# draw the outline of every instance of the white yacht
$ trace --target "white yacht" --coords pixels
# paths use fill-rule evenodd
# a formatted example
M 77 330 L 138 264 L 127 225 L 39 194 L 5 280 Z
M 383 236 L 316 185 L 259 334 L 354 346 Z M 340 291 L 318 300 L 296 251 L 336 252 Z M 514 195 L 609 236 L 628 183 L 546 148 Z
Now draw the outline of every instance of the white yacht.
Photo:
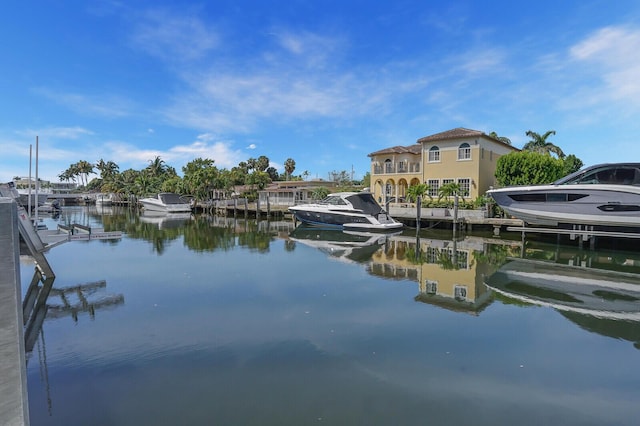
M 402 223 L 396 221 L 376 202 L 371 193 L 367 192 L 342 192 L 330 194 L 324 199 L 316 203 L 295 205 L 289 208 L 296 220 L 312 225 L 331 226 L 347 230 L 373 230 L 378 231 L 397 230 L 403 227 Z
M 143 198 L 139 200 L 145 210 L 171 213 L 186 212 L 191 212 L 192 208 L 190 204 L 184 201 L 180 195 L 173 193 L 164 192 L 166 193 L 160 193 L 155 197 Z
M 108 206 L 112 205 L 113 201 L 113 194 L 109 193 L 100 193 L 96 194 L 96 206 Z
M 491 190 L 487 192 L 506 213 L 532 225 L 557 226 L 561 224 L 574 224 L 613 227 L 640 227 L 640 163 L 616 163 L 595 165 L 576 172 L 548 185 L 516 186 Z

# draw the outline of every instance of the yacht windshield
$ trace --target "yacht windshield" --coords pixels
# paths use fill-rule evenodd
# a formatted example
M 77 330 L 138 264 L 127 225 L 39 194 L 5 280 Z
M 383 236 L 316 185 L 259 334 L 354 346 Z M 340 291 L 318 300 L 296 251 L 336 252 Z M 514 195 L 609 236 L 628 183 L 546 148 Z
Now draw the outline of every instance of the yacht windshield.
M 160 196 L 159 197 L 164 204 L 184 204 L 184 203 L 178 194 L 170 193 L 163 193 L 158 195 Z
M 638 165 L 604 165 L 602 166 L 597 166 L 577 172 L 555 182 L 556 185 L 585 184 L 605 184 L 628 185 L 640 185 L 640 169 Z
M 364 211 L 364 213 L 372 215 L 377 215 L 383 211 L 380 205 L 378 204 L 370 193 L 359 193 L 354 195 L 347 197 L 347 200 L 353 204 L 354 208 Z

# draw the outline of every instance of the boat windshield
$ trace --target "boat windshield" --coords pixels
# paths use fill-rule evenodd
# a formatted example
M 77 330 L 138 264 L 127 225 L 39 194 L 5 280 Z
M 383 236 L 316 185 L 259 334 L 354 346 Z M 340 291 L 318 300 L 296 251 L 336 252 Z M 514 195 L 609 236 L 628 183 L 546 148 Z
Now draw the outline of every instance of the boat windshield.
M 164 204 L 185 204 L 178 194 L 172 193 L 162 193 L 158 195 L 160 199 Z
M 372 215 L 377 215 L 383 211 L 382 207 L 376 202 L 372 194 L 368 193 L 360 193 L 346 197 L 349 202 L 357 209 L 362 210 L 364 213 Z
M 344 199 L 338 195 L 330 195 L 320 201 L 320 204 L 337 205 L 344 205 L 348 204 L 344 201 Z
M 585 184 L 604 184 L 627 185 L 640 185 L 640 171 L 639 166 L 633 165 L 605 165 L 601 166 L 597 166 L 577 172 L 555 182 L 556 185 Z

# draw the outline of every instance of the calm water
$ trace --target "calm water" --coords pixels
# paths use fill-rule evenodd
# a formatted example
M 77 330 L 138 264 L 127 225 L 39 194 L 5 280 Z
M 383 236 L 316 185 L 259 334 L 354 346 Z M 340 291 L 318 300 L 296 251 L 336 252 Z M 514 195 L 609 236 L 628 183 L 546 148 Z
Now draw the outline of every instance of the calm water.
M 458 235 L 454 241 L 451 231 L 407 231 L 402 235 L 375 237 L 297 228 L 289 222 L 263 222 L 203 217 L 139 217 L 117 209 L 67 208 L 58 219 L 44 219 L 51 229 L 59 223 L 80 223 L 124 232 L 118 241 L 67 242 L 46 254 L 56 276 L 47 320 L 28 360 L 28 391 L 32 425 L 444 425 L 637 424 L 640 413 L 640 286 L 640 253 L 581 251 L 574 247 Z M 33 266 L 22 260 L 23 292 L 31 281 Z M 86 283 L 82 290 L 66 290 Z

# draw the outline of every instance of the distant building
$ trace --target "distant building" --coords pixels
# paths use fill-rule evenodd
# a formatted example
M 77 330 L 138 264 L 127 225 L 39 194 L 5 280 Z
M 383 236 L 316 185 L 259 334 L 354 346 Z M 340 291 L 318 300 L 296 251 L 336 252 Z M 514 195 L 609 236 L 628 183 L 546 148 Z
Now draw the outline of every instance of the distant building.
M 408 146 L 397 146 L 377 151 L 368 155 L 371 159 L 371 190 L 378 202 L 385 202 L 388 198 L 392 201 L 405 201 L 408 187 L 424 182 L 430 186 L 429 195 L 436 198 L 442 185 L 452 182 L 459 183 L 465 199 L 472 200 L 485 193 L 491 186 L 496 186 L 495 175 L 498 157 L 519 150 L 512 146 L 480 131 L 463 128 L 457 128 L 418 139 L 416 144 Z
M 316 180 L 310 180 L 308 181 L 275 181 L 270 184 L 264 189 L 259 192 L 259 200 L 262 205 L 266 205 L 268 198 L 270 205 L 287 206 L 292 206 L 296 204 L 308 202 L 312 200 L 314 191 L 319 188 L 326 188 L 331 192 L 337 187 L 337 183 L 332 181 Z

